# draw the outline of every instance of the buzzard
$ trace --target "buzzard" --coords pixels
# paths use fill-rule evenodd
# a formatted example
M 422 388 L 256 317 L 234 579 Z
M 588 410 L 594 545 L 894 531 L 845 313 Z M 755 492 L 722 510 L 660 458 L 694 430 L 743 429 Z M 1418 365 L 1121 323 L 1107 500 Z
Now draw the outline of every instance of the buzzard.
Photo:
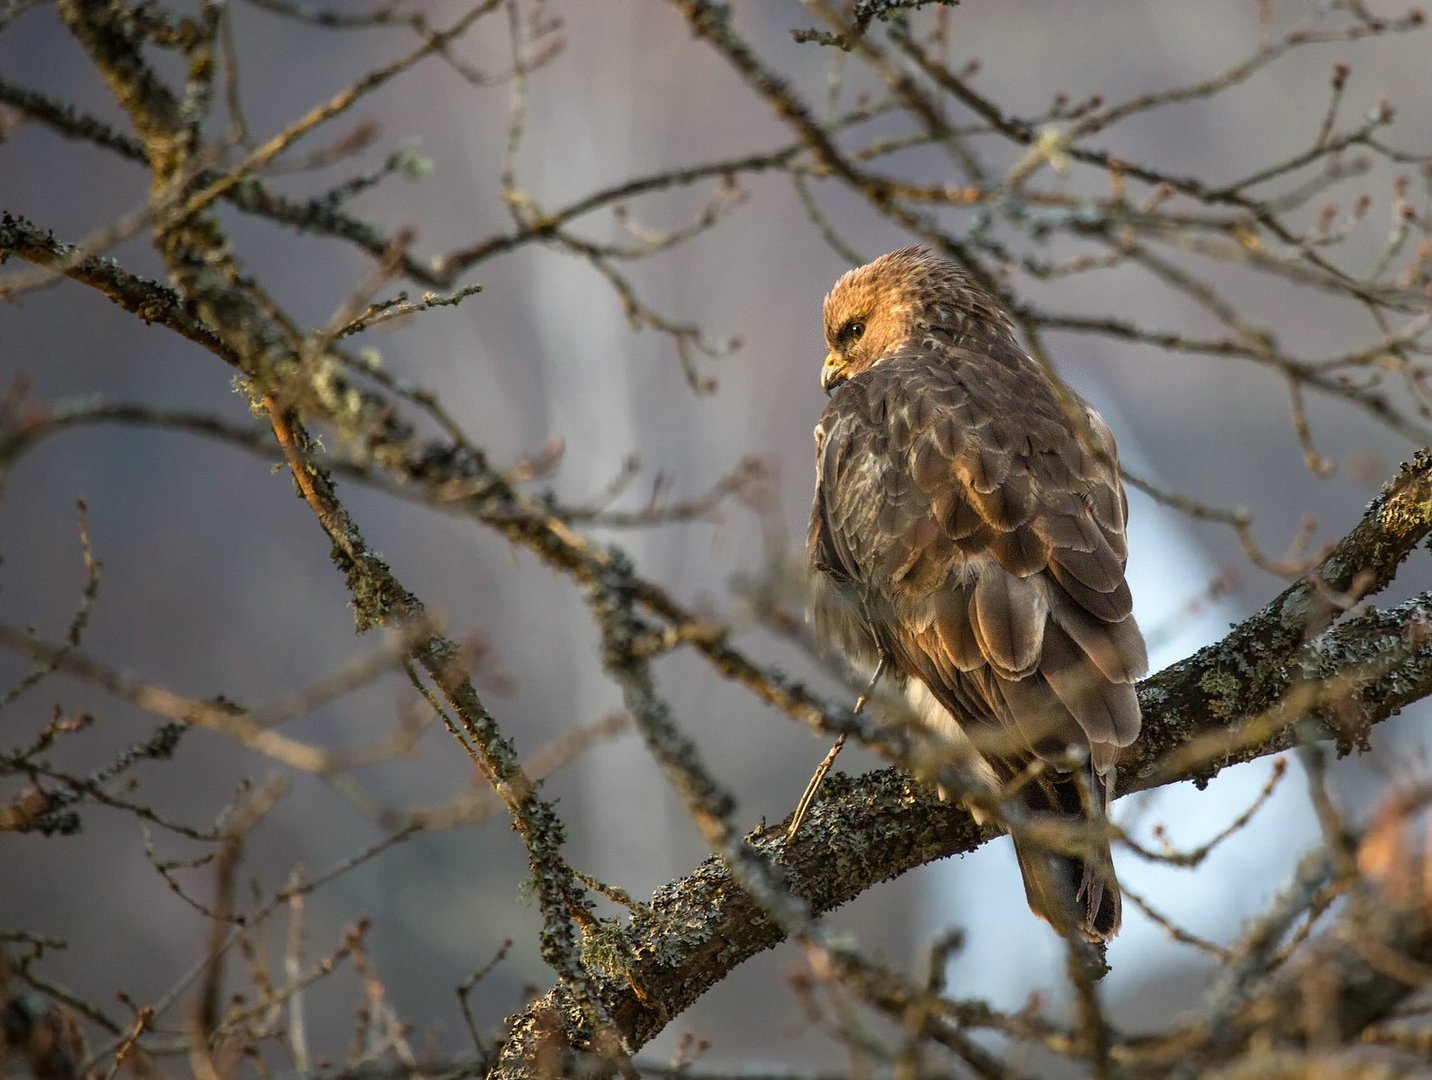
M 1127 504 L 1116 462 L 1113 435 L 1095 411 L 1068 390 L 1064 396 L 1018 342 L 1012 322 L 995 299 L 956 266 L 917 248 L 905 248 L 844 274 L 824 301 L 825 359 L 821 381 L 830 398 L 815 431 L 817 478 L 807 543 L 814 585 L 813 615 L 818 636 L 859 665 L 882 662 L 905 684 L 928 729 L 956 754 L 976 749 L 982 772 L 1006 798 L 1037 814 L 1077 815 L 1102 823 L 1111 796 L 1117 759 L 1139 734 L 1140 712 L 1133 684 L 1148 666 L 1125 577 Z M 1057 928 L 1105 943 L 1120 926 L 1121 902 L 1107 839 L 1081 837 L 1055 851 L 1026 836 L 1014 842 L 1030 907 Z M 1070 408 L 1083 411 L 1083 432 L 1070 423 Z

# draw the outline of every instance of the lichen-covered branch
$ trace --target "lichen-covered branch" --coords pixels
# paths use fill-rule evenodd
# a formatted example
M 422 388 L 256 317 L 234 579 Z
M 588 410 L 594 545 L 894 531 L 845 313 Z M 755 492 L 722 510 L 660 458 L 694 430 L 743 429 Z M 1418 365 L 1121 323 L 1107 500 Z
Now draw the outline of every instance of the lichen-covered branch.
M 1316 570 L 1231 631 L 1226 638 L 1140 684 L 1145 733 L 1121 767 L 1124 793 L 1187 780 L 1205 781 L 1229 765 L 1276 753 L 1313 738 L 1362 743 L 1369 727 L 1432 693 L 1432 594 L 1424 594 L 1388 610 L 1370 610 L 1325 628 L 1335 612 L 1311 601 L 1348 590 L 1367 596 L 1390 581 L 1398 566 L 1432 531 L 1432 455 L 1423 453 L 1390 482 L 1359 523 Z M 717 857 L 654 894 L 648 911 L 604 932 L 602 951 L 607 1008 L 636 1047 L 650 1039 L 736 965 L 785 939 L 781 927 Z M 935 859 L 972 850 L 996 835 L 893 768 L 855 778 L 833 775 L 794 847 L 786 848 L 782 827 L 761 828 L 746 838 L 753 852 L 780 864 L 789 890 L 819 914 L 841 905 L 873 886 Z M 532 1007 L 536 1014 L 558 1006 L 565 992 L 560 986 Z
M 312 361 L 274 314 L 280 307 L 244 280 L 217 220 L 205 214 L 217 185 L 199 186 L 193 164 L 198 116 L 192 116 L 146 64 L 124 5 L 110 0 L 62 0 L 59 11 L 133 121 L 154 170 L 153 200 L 157 242 L 173 282 L 243 373 L 257 385 L 275 437 L 301 493 L 332 542 L 334 562 L 346 575 L 360 629 L 426 624 L 425 608 L 366 542 L 312 451 L 313 444 L 285 388 L 301 380 Z M 543 955 L 588 1010 L 595 1031 L 606 1027 L 576 956 L 576 922 L 588 907 L 584 892 L 562 855 L 563 829 L 551 805 L 543 799 L 468 679 L 456 645 L 438 632 L 421 634 L 409 651 L 452 708 L 460 729 L 453 732 L 467 746 L 508 808 L 530 854 L 533 875 L 544 912 Z M 203 100 L 202 80 L 213 76 L 202 55 L 210 43 L 199 41 L 191 49 L 194 73 L 183 103 Z M 473 5 L 448 36 L 453 37 L 493 5 Z M 386 78 L 401 68 L 395 64 L 381 74 Z

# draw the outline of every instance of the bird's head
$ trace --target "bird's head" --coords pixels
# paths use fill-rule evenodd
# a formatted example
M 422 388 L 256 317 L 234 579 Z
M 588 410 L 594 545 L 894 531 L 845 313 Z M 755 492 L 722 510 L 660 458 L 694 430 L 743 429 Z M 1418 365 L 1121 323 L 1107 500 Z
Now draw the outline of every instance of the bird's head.
M 940 327 L 957 338 L 969 319 L 997 319 L 1003 327 L 1009 324 L 992 300 L 956 266 L 917 246 L 893 251 L 842 275 L 824 301 L 824 335 L 828 350 L 820 381 L 826 393 Z

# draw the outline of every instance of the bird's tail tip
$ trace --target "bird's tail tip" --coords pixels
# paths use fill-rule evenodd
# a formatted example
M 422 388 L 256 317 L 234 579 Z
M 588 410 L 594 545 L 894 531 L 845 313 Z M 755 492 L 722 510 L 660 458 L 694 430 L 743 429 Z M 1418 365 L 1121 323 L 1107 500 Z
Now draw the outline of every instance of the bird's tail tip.
M 1065 937 L 1081 939 L 1102 948 L 1118 934 L 1121 925 L 1122 911 L 1121 891 L 1114 875 L 1112 856 L 1107 846 L 1085 858 L 1063 854 L 1031 841 L 1016 841 L 1015 846 L 1030 909 Z

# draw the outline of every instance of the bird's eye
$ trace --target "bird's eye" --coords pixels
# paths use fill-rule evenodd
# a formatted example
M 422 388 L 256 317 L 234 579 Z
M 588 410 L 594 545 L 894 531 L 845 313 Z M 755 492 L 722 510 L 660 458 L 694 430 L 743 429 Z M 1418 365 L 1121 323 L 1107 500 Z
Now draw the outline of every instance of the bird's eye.
M 849 344 L 858 340 L 863 334 L 866 328 L 864 322 L 857 320 L 849 320 L 843 324 L 837 336 L 839 341 L 843 344 Z

